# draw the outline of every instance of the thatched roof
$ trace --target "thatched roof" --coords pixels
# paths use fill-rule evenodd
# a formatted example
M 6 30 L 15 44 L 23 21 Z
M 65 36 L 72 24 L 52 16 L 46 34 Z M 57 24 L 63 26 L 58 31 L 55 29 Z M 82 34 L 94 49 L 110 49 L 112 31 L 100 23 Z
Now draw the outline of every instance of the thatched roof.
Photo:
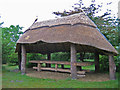
M 93 22 L 87 17 L 86 17 L 84 13 L 79 13 L 81 14 L 76 14 L 64 17 L 56 19 L 50 20 L 39 22 L 37 22 L 30 27 L 30 29 L 31 29 L 42 27 L 47 26 L 51 27 L 50 26 L 62 25 L 66 24 L 64 25 L 68 24 L 72 25 L 80 23 L 83 24 L 89 25 L 95 27 L 97 26 L 93 23 L 95 22 Z
M 69 16 L 66 16 L 66 17 L 53 20 L 50 20 L 41 22 L 37 22 L 30 27 L 29 30 L 28 30 L 21 36 L 17 42 L 17 46 L 16 51 L 20 50 L 19 49 L 20 44 L 25 44 L 26 49 L 29 54 L 29 52 L 34 53 L 39 53 L 37 52 L 44 54 L 56 52 L 60 52 L 61 51 L 66 52 L 70 51 L 70 44 L 72 43 L 76 44 L 77 53 L 78 52 L 98 52 L 102 54 L 109 54 L 111 53 L 115 55 L 117 54 L 117 52 L 114 48 L 105 38 L 96 27 L 96 25 L 86 16 L 82 13 L 81 14 L 77 14 Z

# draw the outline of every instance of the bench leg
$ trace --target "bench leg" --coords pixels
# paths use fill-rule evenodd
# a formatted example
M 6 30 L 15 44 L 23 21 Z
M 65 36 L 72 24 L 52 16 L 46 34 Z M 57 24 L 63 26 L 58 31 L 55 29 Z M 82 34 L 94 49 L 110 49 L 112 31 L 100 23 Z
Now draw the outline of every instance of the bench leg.
M 57 71 L 57 69 L 58 65 L 56 63 L 55 65 L 55 71 Z
M 41 71 L 41 65 L 42 64 L 38 63 L 38 71 Z

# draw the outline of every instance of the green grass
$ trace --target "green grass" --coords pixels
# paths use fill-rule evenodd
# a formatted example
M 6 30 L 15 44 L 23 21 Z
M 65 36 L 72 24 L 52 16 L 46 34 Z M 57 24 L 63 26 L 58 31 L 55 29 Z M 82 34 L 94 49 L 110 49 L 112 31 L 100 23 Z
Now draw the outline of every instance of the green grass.
M 8 66 L 4 65 L 3 71 L 2 84 L 3 88 L 117 88 L 118 86 L 118 82 L 117 80 L 113 80 L 101 82 L 86 82 L 75 80 L 71 80 L 70 78 L 64 79 L 66 80 L 62 80 L 46 79 L 41 79 L 37 78 L 29 77 L 25 75 L 21 75 L 19 71 L 17 74 L 16 72 L 10 72 L 11 68 L 12 70 L 18 67 L 16 66 Z
M 95 69 L 95 65 L 92 65 L 88 66 L 82 66 L 82 69 L 87 70 L 89 70 L 94 71 Z
M 18 69 L 18 66 L 11 66 L 4 64 L 2 65 L 3 71 L 7 71 L 6 70 L 8 71 L 16 69 Z

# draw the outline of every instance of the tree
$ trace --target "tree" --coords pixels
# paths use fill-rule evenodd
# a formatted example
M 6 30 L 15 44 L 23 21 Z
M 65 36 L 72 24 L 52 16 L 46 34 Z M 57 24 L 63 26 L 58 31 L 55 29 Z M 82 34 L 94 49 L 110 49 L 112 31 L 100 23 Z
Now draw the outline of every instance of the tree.
M 13 26 L 15 25 L 11 25 L 10 27 L 1 28 L 2 32 L 2 63 L 4 64 L 8 63 L 10 65 L 14 65 L 18 64 L 18 56 L 16 52 L 15 54 L 16 43 L 20 36 L 23 34 L 22 29 L 23 27 L 18 26 L 20 25 Z M 45 60 L 45 56 L 40 54 L 28 54 L 27 56 L 27 67 L 31 67 L 33 65 L 29 63 L 28 62 L 29 60 L 34 59 L 32 60 L 37 60 L 41 58 L 44 58 Z
M 24 33 L 21 31 L 23 27 L 18 26 L 20 25 L 13 26 L 15 25 L 12 25 L 9 27 L 2 28 L 2 58 L 3 62 L 1 63 L 8 63 L 6 62 L 11 63 L 12 62 L 17 63 L 17 54 L 15 52 L 16 42 L 19 38 L 20 35 Z
M 2 61 L 2 28 L 1 30 L 2 24 L 5 22 L 0 22 L 0 58 Z M 1 15 L 0 17 L 1 19 Z
M 117 44 L 118 46 L 118 29 L 117 25 L 118 19 L 117 21 L 116 17 L 111 17 L 111 10 L 107 9 L 106 13 L 105 11 L 104 14 L 100 16 L 96 16 L 96 14 L 101 12 L 102 6 L 103 3 L 99 4 L 101 5 L 96 5 L 95 2 L 95 0 L 92 0 L 90 6 L 88 7 L 84 6 L 83 2 L 81 1 L 83 0 L 80 0 L 78 4 L 77 2 L 73 7 L 72 5 L 73 9 L 74 10 L 67 11 L 65 10 L 62 12 L 57 11 L 59 12 L 54 12 L 52 13 L 58 16 L 62 17 L 78 13 L 82 12 L 86 12 L 85 13 L 90 19 L 94 21 L 94 22 L 97 26 L 98 28 L 102 33 L 109 41 L 110 43 L 111 41 L 112 45 L 116 47 Z M 108 3 L 106 4 L 109 5 L 112 3 L 112 2 Z
M 95 4 L 95 0 L 92 0 L 90 6 L 87 7 L 85 6 L 84 5 L 82 1 L 83 0 L 80 0 L 79 3 L 73 4 L 75 5 L 71 7 L 73 7 L 73 10 L 69 10 L 69 11 L 64 10 L 63 12 L 54 12 L 52 13 L 58 16 L 62 17 L 78 13 L 82 12 L 86 14 L 97 26 L 98 28 L 101 32 L 113 46 L 117 49 L 118 45 L 119 47 L 118 42 L 119 44 L 118 40 L 119 36 L 118 38 L 118 31 L 119 31 L 117 26 L 118 24 L 118 19 L 115 17 L 111 17 L 111 10 L 107 9 L 106 12 L 102 13 L 104 14 L 100 16 L 101 15 L 97 16 L 96 14 L 101 13 L 102 8 L 103 4 L 102 2 L 100 5 Z M 101 65 L 101 68 L 104 70 L 105 67 L 107 71 L 107 66 L 109 66 L 108 64 L 108 60 L 106 61 L 107 60 L 103 60 L 103 59 L 107 58 L 103 56 L 100 59 L 101 63 L 100 61 Z M 118 63 L 120 63 L 119 59 L 118 61 L 118 57 L 119 56 L 115 57 L 115 59 L 117 67 L 119 66 Z M 109 2 L 109 3 L 106 4 L 109 5 L 113 2 Z M 106 63 L 108 65 L 103 65 L 102 63 Z

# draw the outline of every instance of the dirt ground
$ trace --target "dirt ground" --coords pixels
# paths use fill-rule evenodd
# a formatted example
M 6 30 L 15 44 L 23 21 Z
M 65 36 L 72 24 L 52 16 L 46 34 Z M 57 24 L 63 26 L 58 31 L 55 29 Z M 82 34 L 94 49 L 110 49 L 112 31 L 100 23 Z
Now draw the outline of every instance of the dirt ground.
M 57 79 L 55 80 L 64 79 L 65 80 L 66 79 L 70 79 L 71 77 L 69 73 L 65 73 L 61 72 L 63 73 L 59 72 L 45 71 L 41 71 L 39 72 L 35 70 L 34 71 L 31 67 L 31 69 L 27 69 L 27 74 L 25 75 L 32 77 L 40 78 L 45 79 Z M 83 81 L 100 81 L 98 82 L 102 81 L 106 81 L 109 80 L 109 75 L 104 73 L 99 73 L 89 72 L 88 74 L 87 72 L 85 76 L 77 76 L 78 80 Z

